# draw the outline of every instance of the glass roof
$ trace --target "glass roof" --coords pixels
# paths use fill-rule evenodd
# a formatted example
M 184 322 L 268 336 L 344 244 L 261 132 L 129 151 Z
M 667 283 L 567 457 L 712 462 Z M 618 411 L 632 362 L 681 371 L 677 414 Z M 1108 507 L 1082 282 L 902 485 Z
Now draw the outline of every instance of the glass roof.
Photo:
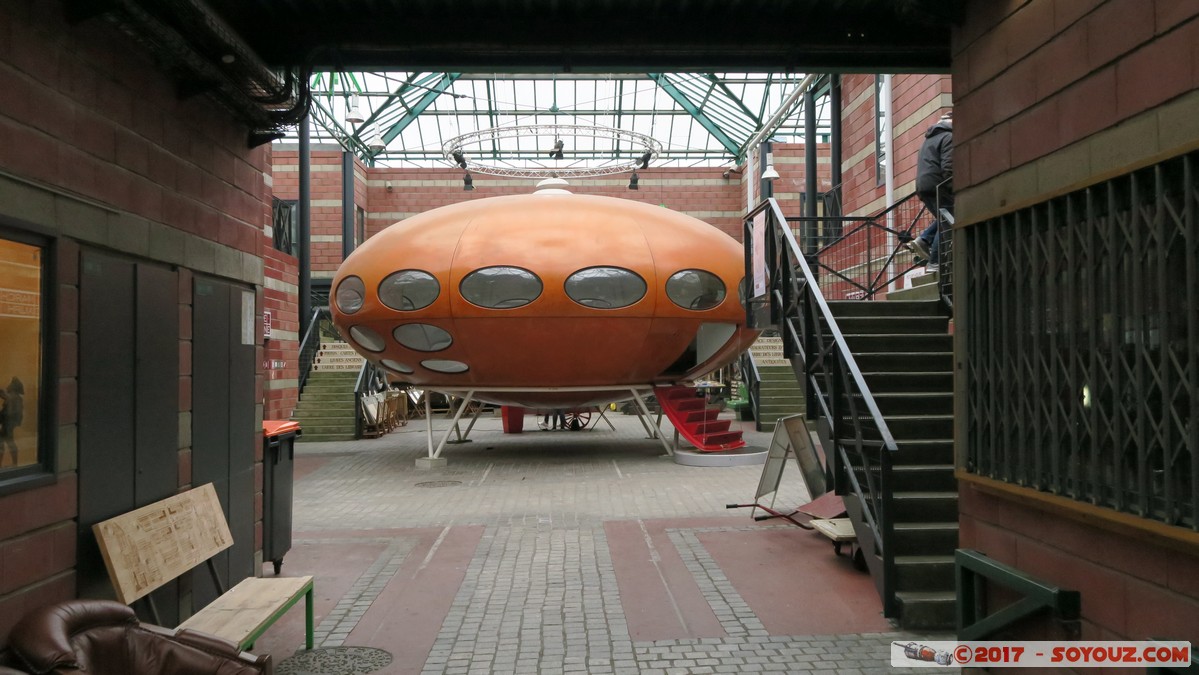
M 749 144 L 784 106 L 785 119 L 775 121 L 770 141 L 802 141 L 802 97 L 795 97 L 804 75 L 725 73 L 659 73 L 596 75 L 570 74 L 502 74 L 411 72 L 323 72 L 312 75 L 312 142 L 340 143 L 373 165 L 400 167 L 455 166 L 449 151 L 457 146 L 474 160 L 494 166 L 542 168 L 615 165 L 640 155 L 649 146 L 637 144 L 637 134 L 654 140 L 653 166 L 728 166 L 744 161 Z M 827 96 L 817 96 L 818 135 L 827 140 Z M 555 140 L 563 141 L 563 157 L 555 159 L 551 154 Z M 347 121 L 350 110 L 358 110 L 361 122 Z M 472 134 L 470 145 L 457 144 L 466 134 Z M 621 130 L 627 134 L 606 133 L 602 130 Z

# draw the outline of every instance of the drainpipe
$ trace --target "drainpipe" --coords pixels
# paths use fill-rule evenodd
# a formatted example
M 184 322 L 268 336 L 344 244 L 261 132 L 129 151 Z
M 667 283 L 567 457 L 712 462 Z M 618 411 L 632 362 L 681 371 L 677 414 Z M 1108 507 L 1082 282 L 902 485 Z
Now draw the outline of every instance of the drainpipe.
M 310 185 L 311 172 L 310 167 L 310 119 L 306 117 L 300 122 L 299 147 L 299 219 L 297 236 L 299 247 L 298 254 L 299 276 L 299 320 L 300 326 L 299 335 L 305 335 L 312 313 L 311 286 L 310 243 L 311 208 Z
M 841 117 L 842 95 L 840 74 L 832 74 L 829 93 L 830 125 L 831 183 L 834 194 L 834 201 L 837 206 L 837 211 L 834 215 L 839 217 L 843 215 L 842 201 L 843 195 L 842 183 L 843 179 L 842 168 L 842 124 Z
M 885 190 L 886 206 L 889 210 L 894 203 L 894 171 L 895 163 L 893 111 L 893 75 L 884 75 L 884 122 L 886 129 L 885 139 L 886 145 Z M 890 234 L 895 230 L 894 214 L 888 211 L 887 224 L 888 229 L 886 250 L 891 252 L 897 244 L 894 234 Z M 895 264 L 893 260 L 887 278 L 895 277 Z M 894 280 L 890 285 L 892 290 L 898 290 L 900 285 Z
M 343 151 L 342 164 L 342 253 L 343 262 L 352 253 L 356 246 L 355 217 L 354 170 L 355 166 L 354 155 L 348 151 Z

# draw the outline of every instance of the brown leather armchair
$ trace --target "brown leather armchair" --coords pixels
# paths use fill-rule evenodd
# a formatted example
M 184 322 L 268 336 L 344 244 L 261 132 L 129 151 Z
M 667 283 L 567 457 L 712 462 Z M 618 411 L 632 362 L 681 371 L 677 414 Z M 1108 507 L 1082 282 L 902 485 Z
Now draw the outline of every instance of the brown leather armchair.
M 239 651 L 236 646 L 220 638 L 187 630 L 177 631 L 139 622 L 134 612 L 127 605 L 105 600 L 74 600 L 40 608 L 23 617 L 13 629 L 9 638 L 10 664 L 34 675 L 171 675 L 271 675 L 273 671 L 270 655 L 257 656 Z

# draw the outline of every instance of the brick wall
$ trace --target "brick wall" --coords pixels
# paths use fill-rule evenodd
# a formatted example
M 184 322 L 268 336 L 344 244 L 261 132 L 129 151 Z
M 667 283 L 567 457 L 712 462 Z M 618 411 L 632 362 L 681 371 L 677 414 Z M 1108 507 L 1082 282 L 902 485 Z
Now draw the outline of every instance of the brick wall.
M 251 286 L 262 284 L 261 255 L 267 148 L 246 149 L 246 130 L 203 96 L 180 100 L 175 85 L 130 39 L 101 18 L 68 25 L 61 1 L 3 0 L 0 9 L 0 215 L 56 240 L 59 279 L 55 294 L 59 312 L 48 325 L 58 335 L 58 408 L 54 413 L 58 475 L 53 485 L 3 495 L 0 505 L 0 647 L 5 643 L 12 624 L 32 606 L 74 597 L 77 500 L 76 458 L 88 439 L 77 439 L 77 410 L 104 402 L 78 400 L 79 259 L 82 247 L 110 250 L 141 260 L 169 264 L 180 272 L 180 399 L 178 484 L 191 484 L 190 440 L 191 347 L 190 300 L 192 270 Z
M 1147 541 L 1130 532 L 1117 532 L 1060 516 L 1049 515 L 1031 505 L 990 494 L 969 483 L 960 484 L 960 547 L 981 551 L 1042 581 L 1081 593 L 1082 619 L 1081 640 L 1199 639 L 1199 559 L 1193 553 Z M 1049 621 L 1033 621 L 1016 626 L 1009 634 L 1010 639 L 1064 639 L 1067 634 Z
M 876 157 L 876 118 L 875 75 L 843 75 L 842 80 L 842 106 L 843 146 L 842 167 L 844 190 L 844 210 L 847 215 L 872 215 L 886 208 L 884 177 L 879 170 Z M 894 199 L 898 201 L 914 192 L 916 162 L 924 133 L 952 104 L 949 76 L 903 74 L 892 76 L 893 101 L 892 122 L 894 129 Z
M 463 201 L 510 194 L 527 194 L 535 189 L 536 179 L 508 178 L 476 174 L 472 176 L 475 191 L 463 190 L 463 171 L 458 169 L 413 169 L 363 167 L 360 163 L 356 169 L 355 199 L 358 205 L 366 207 L 366 232 L 368 237 L 400 220 L 431 209 Z M 638 172 L 639 190 L 628 190 L 629 174 L 571 180 L 571 190 L 580 194 L 597 194 L 657 204 L 691 215 L 739 238 L 744 201 L 738 173 L 723 179 L 724 168 L 652 168 Z M 331 276 L 341 260 L 341 183 L 340 152 L 327 149 L 312 150 L 312 255 L 314 276 Z M 285 200 L 298 197 L 298 154 L 287 146 L 274 152 L 275 195 Z
M 805 145 L 801 143 L 772 143 L 771 150 L 775 169 L 780 177 L 774 181 L 772 188 L 773 194 L 785 216 L 803 216 L 801 197 L 806 189 L 806 154 Z M 826 144 L 817 144 L 817 191 L 821 193 L 831 190 L 831 148 Z
M 955 158 L 958 226 L 965 227 L 1199 147 L 1199 3 L 1164 0 L 1084 0 L 1069 2 L 972 0 L 954 36 Z M 1082 592 L 1083 639 L 1199 639 L 1199 557 L 1195 553 L 1193 532 L 1179 528 L 1155 527 L 1099 510 L 1087 510 L 1087 517 L 1051 506 L 1033 491 L 985 489 L 968 477 L 961 482 L 961 546 L 976 549 L 1042 579 Z M 958 338 L 985 327 L 964 323 L 959 309 Z M 970 274 L 965 258 L 956 268 L 959 275 Z
M 963 196 L 958 205 L 959 223 L 964 225 L 1149 164 L 1199 146 L 1199 93 L 1199 4 L 1174 0 L 1083 0 L 1071 2 L 994 2 L 975 0 L 969 4 L 965 22 L 954 34 L 953 90 L 959 106 L 955 122 L 956 184 Z

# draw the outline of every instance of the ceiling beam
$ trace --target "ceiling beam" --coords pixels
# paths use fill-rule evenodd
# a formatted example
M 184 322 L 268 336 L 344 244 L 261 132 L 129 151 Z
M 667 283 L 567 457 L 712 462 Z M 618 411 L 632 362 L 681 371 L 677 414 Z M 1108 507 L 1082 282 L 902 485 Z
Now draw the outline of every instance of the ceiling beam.
M 391 142 L 429 106 L 442 94 L 460 77 L 460 73 L 445 73 L 439 82 L 431 87 L 427 87 L 426 93 L 414 104 L 410 106 L 408 112 L 399 120 L 383 133 L 383 139 L 385 143 Z
M 664 73 L 648 73 L 649 77 L 655 81 L 665 92 L 681 106 L 723 146 L 735 157 L 740 158 L 740 145 L 735 141 L 680 90 L 674 85 Z

